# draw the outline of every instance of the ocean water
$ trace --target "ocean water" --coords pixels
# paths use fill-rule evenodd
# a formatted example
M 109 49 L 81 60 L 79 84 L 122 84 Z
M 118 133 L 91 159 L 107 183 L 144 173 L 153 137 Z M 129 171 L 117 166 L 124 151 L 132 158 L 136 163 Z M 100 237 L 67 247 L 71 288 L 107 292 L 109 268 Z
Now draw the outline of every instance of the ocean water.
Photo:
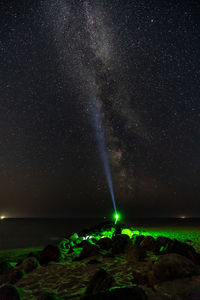
M 86 228 L 90 228 L 96 224 L 106 221 L 102 218 L 102 219 L 91 218 L 91 219 L 46 219 L 37 218 L 15 219 L 10 218 L 8 219 L 0 220 L 0 250 L 11 249 L 25 248 L 38 247 L 42 247 L 48 244 L 48 243 L 52 243 L 62 239 L 71 233 L 78 232 Z M 163 228 L 163 231 L 166 227 L 169 228 L 200 228 L 200 219 L 196 218 L 179 219 L 173 218 L 155 218 L 151 219 L 132 219 L 126 220 L 126 224 L 138 228 L 148 228 L 156 227 Z

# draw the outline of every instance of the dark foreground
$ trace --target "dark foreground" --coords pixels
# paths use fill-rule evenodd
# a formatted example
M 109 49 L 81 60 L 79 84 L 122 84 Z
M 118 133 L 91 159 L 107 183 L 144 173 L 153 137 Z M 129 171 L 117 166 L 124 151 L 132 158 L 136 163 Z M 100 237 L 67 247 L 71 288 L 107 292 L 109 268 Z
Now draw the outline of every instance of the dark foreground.
M 154 299 L 195 300 L 200 299 L 200 237 L 198 228 L 166 228 L 162 229 L 154 228 L 141 230 L 122 225 L 113 226 L 113 223 L 108 222 L 69 236 L 59 242 L 47 246 L 43 249 L 8 251 L 0 253 L 0 300 L 15 299 L 33 300 L 62 299 L 139 299 Z

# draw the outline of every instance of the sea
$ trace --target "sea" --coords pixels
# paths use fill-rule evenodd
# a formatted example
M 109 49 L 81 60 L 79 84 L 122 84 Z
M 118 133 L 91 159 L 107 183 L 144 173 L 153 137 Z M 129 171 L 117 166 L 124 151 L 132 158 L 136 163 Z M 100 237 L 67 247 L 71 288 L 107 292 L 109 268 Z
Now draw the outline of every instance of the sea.
M 54 243 L 74 233 L 93 226 L 107 220 L 102 218 L 7 218 L 0 221 L 0 250 L 22 249 L 29 248 L 40 248 L 50 243 Z M 139 229 L 156 227 L 161 228 L 191 228 L 200 228 L 200 218 L 142 218 L 138 219 L 135 218 L 126 220 L 126 224 Z

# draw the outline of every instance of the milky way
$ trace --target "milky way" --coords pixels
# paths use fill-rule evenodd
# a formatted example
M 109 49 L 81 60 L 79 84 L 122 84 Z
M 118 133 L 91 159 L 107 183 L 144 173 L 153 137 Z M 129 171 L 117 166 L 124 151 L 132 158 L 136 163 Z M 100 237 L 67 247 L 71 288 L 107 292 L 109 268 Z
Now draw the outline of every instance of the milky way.
M 97 0 L 40 0 L 33 3 L 1 1 L 0 60 L 0 181 L 2 213 L 13 215 L 86 215 L 97 214 L 106 215 L 113 207 L 108 200 L 109 194 L 98 150 L 98 145 L 93 128 L 91 114 L 91 104 L 95 104 L 101 115 L 117 201 L 120 209 L 133 215 L 195 215 L 199 209 L 199 187 L 200 165 L 199 156 L 200 146 L 199 141 L 200 115 L 199 98 L 200 94 L 199 83 L 200 57 L 199 53 L 200 39 L 198 11 L 198 1 L 158 1 L 154 3 L 145 1 Z

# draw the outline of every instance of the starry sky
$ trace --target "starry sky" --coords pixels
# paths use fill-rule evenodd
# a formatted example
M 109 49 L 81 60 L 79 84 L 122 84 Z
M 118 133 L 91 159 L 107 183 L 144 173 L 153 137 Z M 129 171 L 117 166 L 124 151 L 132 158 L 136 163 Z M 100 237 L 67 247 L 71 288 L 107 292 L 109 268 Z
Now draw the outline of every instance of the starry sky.
M 199 1 L 187 0 L 151 0 L 67 0 L 9 1 L 1 0 L 0 5 L 0 213 L 12 217 L 42 216 L 46 217 L 91 216 L 108 216 L 113 210 L 111 199 L 98 145 L 97 133 L 94 129 L 94 119 L 91 113 L 91 105 L 95 105 L 98 110 L 104 133 L 117 207 L 122 212 L 128 216 L 200 216 L 200 50 L 200 18 Z

